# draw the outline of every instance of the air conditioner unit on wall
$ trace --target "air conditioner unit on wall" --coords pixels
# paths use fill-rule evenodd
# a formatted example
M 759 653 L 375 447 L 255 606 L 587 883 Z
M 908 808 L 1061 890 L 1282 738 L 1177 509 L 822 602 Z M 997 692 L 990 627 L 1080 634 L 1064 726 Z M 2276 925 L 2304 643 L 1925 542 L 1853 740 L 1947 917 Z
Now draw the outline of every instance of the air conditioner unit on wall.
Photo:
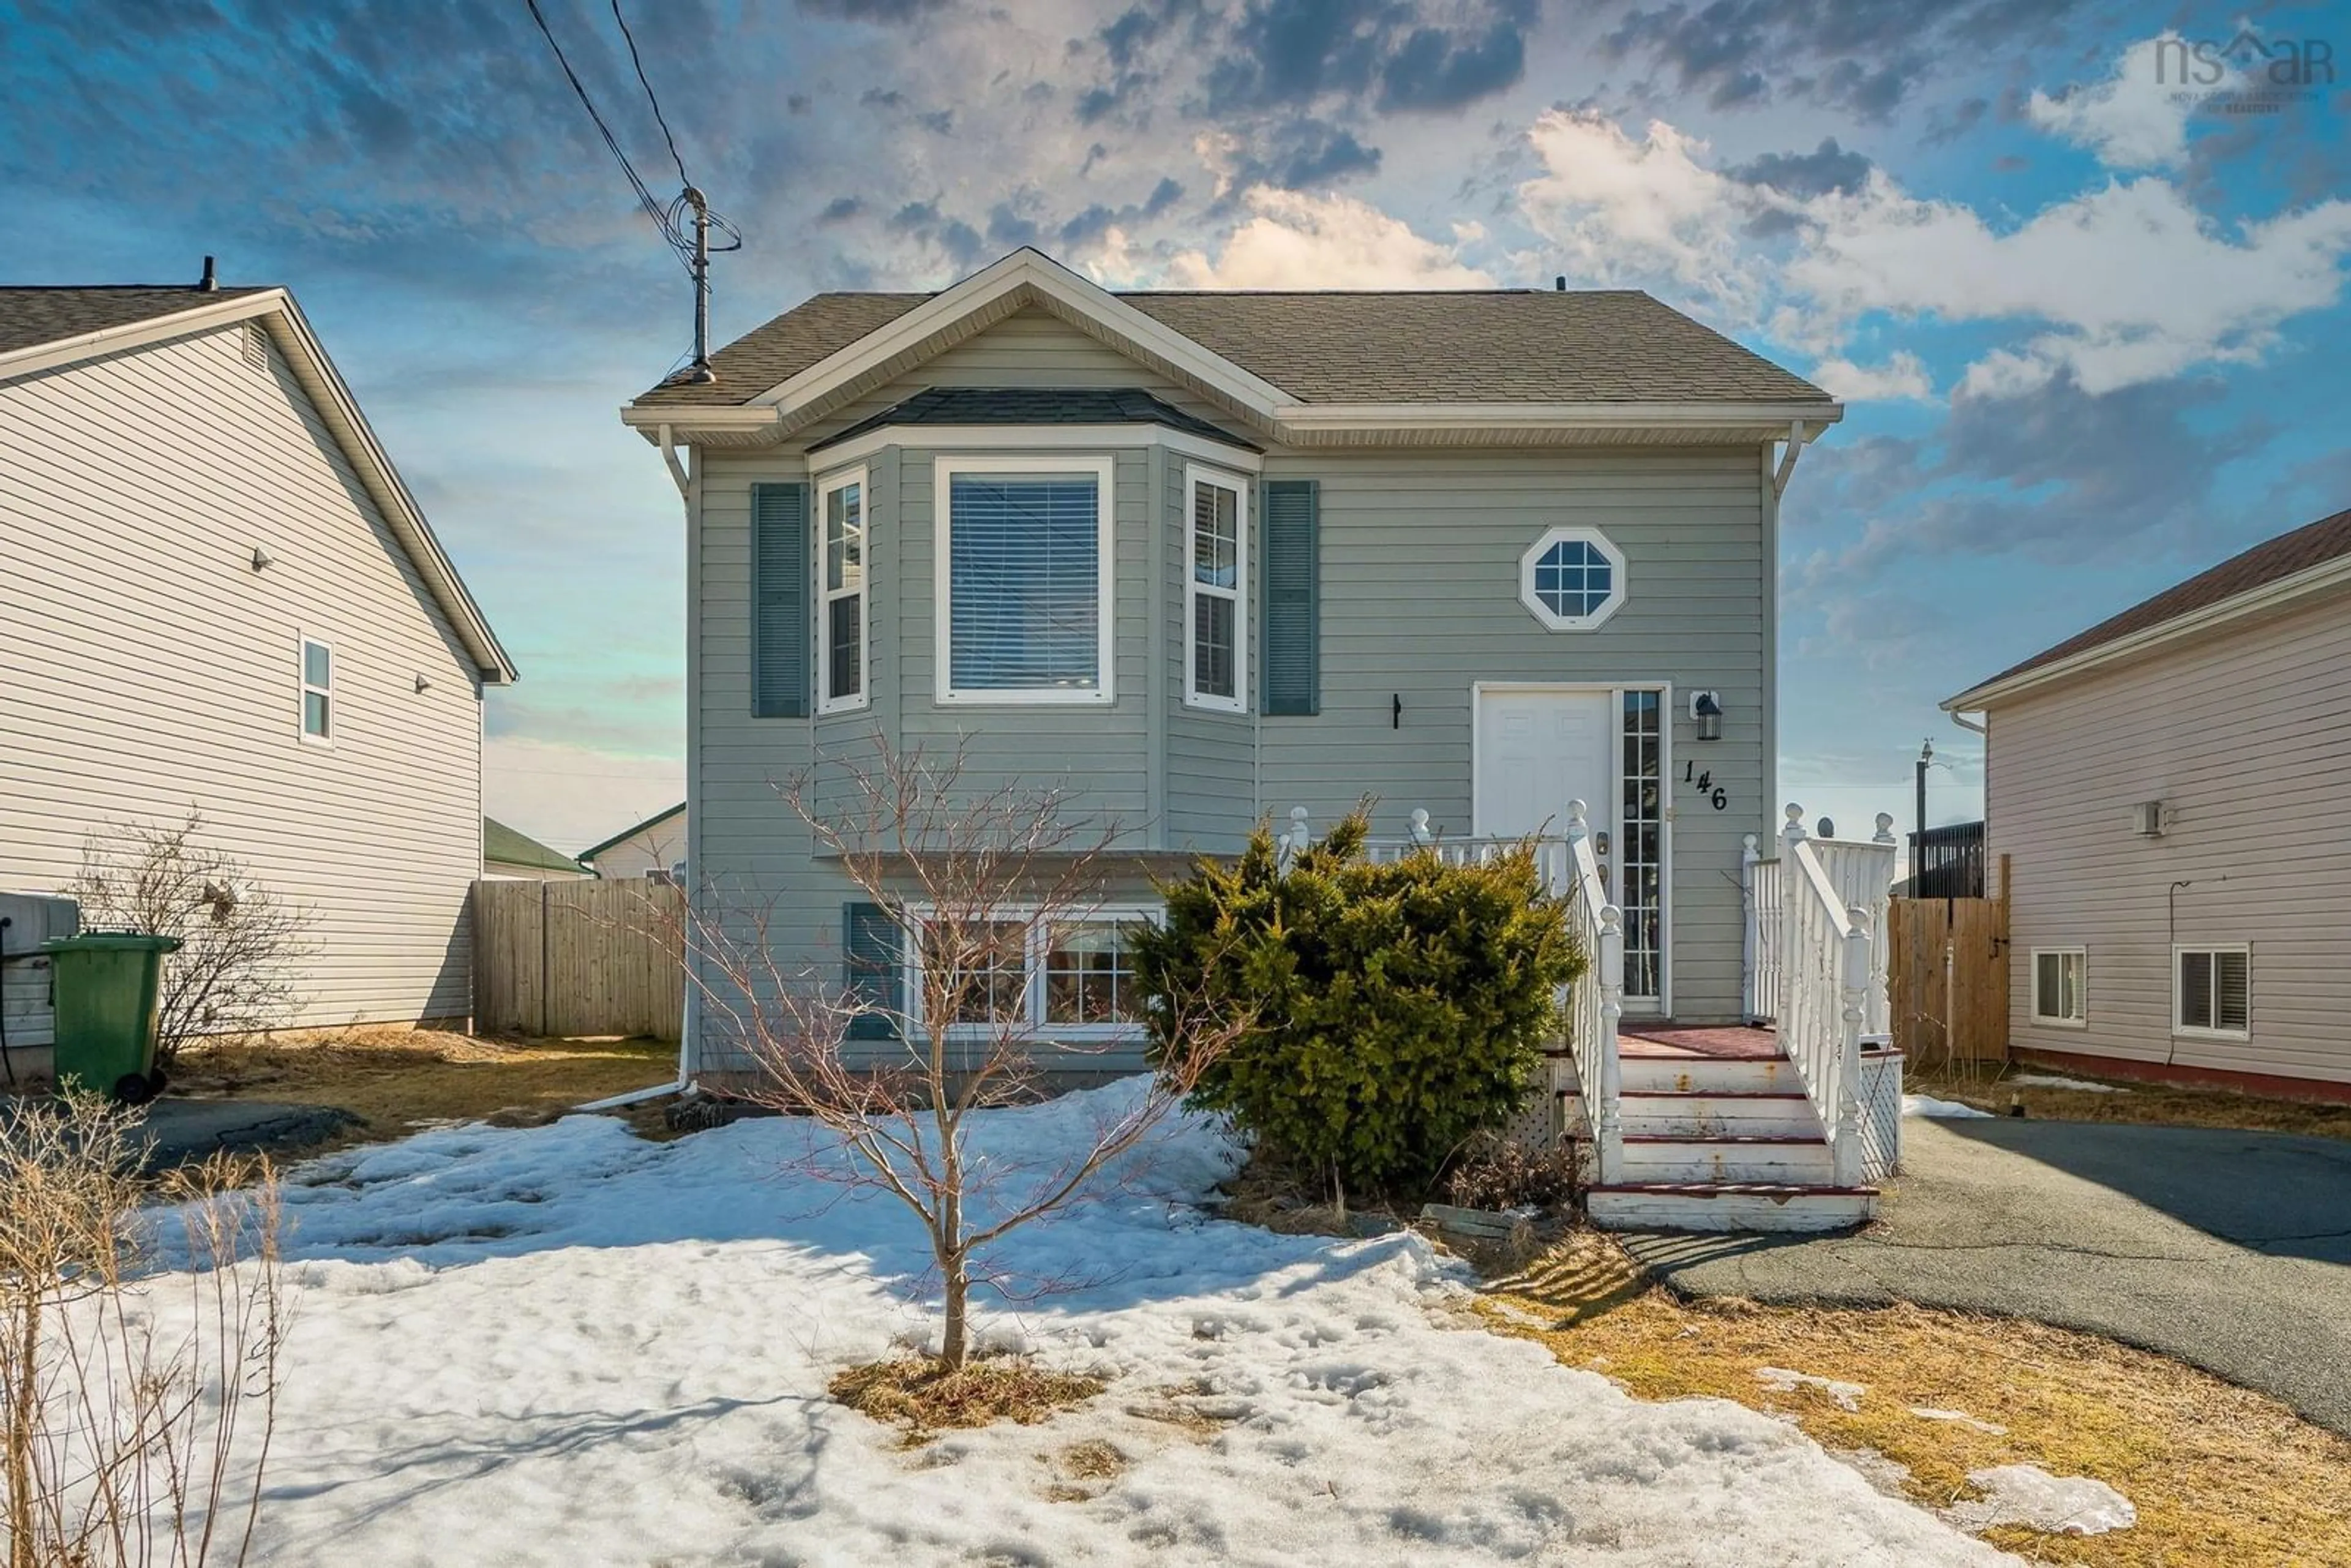
M 2164 830 L 2163 802 L 2158 800 L 2137 803 L 2133 809 L 2134 831 L 2138 837 L 2160 837 Z

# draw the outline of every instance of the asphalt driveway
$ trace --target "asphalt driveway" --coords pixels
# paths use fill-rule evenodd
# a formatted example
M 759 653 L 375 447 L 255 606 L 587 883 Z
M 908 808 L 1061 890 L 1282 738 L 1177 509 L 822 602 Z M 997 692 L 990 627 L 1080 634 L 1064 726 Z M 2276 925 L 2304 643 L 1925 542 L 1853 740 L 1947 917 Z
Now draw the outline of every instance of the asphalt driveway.
M 2351 1437 L 2351 1142 L 2252 1132 L 2003 1119 L 1931 1121 L 1905 1122 L 1905 1175 L 1889 1187 L 1879 1222 L 1860 1232 L 1819 1238 L 1626 1235 L 1627 1249 L 1676 1289 L 1695 1295 L 1735 1296 L 1770 1302 L 1872 1306 L 1897 1301 L 2015 1316 L 2085 1330 L 2175 1356 L 2279 1399 L 2312 1420 Z

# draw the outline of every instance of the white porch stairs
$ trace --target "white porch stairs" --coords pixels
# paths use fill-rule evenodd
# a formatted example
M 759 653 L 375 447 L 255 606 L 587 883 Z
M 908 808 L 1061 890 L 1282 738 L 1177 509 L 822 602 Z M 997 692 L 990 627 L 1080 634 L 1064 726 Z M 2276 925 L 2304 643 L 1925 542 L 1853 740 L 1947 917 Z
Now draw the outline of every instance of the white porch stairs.
M 1815 840 L 1803 830 L 1800 807 L 1788 806 L 1780 857 L 1765 860 L 1750 838 L 1740 877 L 1746 906 L 1746 1015 L 1773 1027 L 1683 1030 L 1624 1022 L 1624 915 L 1610 901 L 1580 801 L 1570 805 L 1568 909 L 1587 970 L 1566 992 L 1567 1049 L 1552 1064 L 1562 1118 L 1584 1154 L 1586 1216 L 1602 1228 L 1706 1231 L 1817 1231 L 1855 1227 L 1875 1216 L 1879 1194 L 1875 1184 L 1898 1163 L 1899 1115 L 1888 1129 L 1876 1114 L 1876 1082 L 1899 1057 L 1874 1054 L 1865 1068 L 1865 1045 L 1883 1036 L 1887 1017 L 1883 931 L 1895 862 L 1890 818 L 1880 816 L 1873 841 Z
M 1619 1045 L 1621 1158 L 1611 1180 L 1586 1186 L 1586 1216 L 1600 1228 L 1702 1231 L 1817 1231 L 1852 1228 L 1871 1218 L 1879 1192 L 1873 1185 L 1839 1186 L 1827 1131 L 1769 1030 L 1683 1030 L 1661 1026 L 1621 1036 Z M 1560 1089 L 1563 1124 L 1574 1135 L 1590 1136 L 1577 1089 Z

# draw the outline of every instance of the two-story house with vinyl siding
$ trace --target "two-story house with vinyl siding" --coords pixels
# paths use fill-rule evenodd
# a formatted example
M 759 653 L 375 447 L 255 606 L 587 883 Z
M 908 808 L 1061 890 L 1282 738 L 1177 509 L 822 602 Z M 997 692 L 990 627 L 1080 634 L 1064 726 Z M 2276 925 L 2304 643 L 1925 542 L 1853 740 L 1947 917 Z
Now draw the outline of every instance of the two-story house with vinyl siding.
M 1441 837 L 1559 833 L 1581 800 L 1625 919 L 1627 1013 L 1694 1023 L 1741 1020 L 1741 840 L 1779 826 L 1773 765 L 1778 497 L 1798 451 L 1842 414 L 1824 392 L 1637 291 L 1112 293 L 1025 249 L 939 293 L 819 295 L 716 353 L 714 382 L 665 382 L 626 406 L 622 418 L 668 458 L 689 513 L 689 864 L 700 912 L 758 906 L 783 958 L 858 971 L 904 958 L 899 935 L 820 855 L 777 787 L 882 735 L 900 747 L 963 747 L 968 778 L 1050 783 L 1123 828 L 1137 867 L 1127 906 L 1039 942 L 1025 1002 L 1041 1043 L 1132 1021 L 1079 1015 L 1092 991 L 1047 977 L 1122 970 L 1116 925 L 1150 904 L 1149 872 L 1236 850 L 1260 818 L 1327 824 L 1366 794 L 1377 799 L 1374 832 L 1403 837 L 1417 810 Z M 686 1071 L 718 1076 L 746 1065 L 711 1019 L 689 1020 Z
M 50 894 L 73 881 L 87 841 L 125 823 L 171 825 L 200 814 L 203 843 L 241 861 L 252 879 L 307 915 L 306 949 L 290 981 L 300 1025 L 465 1019 L 471 1011 L 467 896 L 482 868 L 481 759 L 483 689 L 513 680 L 513 666 L 291 296 L 282 287 L 216 287 L 210 268 L 194 287 L 0 287 L 0 893 Z M 0 952 L 22 971 L 24 933 L 0 932 Z

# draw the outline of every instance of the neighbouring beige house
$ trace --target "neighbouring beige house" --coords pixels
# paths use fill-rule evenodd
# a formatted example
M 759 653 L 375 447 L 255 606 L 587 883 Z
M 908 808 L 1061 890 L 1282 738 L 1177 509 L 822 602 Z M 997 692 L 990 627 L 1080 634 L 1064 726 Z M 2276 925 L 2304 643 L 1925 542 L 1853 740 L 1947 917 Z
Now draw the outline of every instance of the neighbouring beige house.
M 460 1019 L 471 1011 L 466 894 L 481 869 L 480 767 L 483 688 L 513 681 L 515 669 L 287 289 L 214 286 L 208 260 L 203 283 L 181 287 L 0 287 L 0 650 L 8 666 L 0 683 L 0 892 L 51 893 L 75 876 L 87 838 L 117 821 L 173 821 L 200 811 L 207 841 L 245 862 L 253 879 L 309 911 L 310 948 L 298 978 L 302 1024 Z
M 2011 863 L 2011 1050 L 2023 1057 L 2096 1070 L 2351 1100 L 2351 797 L 2342 773 L 2351 751 L 2351 510 L 2267 541 L 1948 700 L 1946 711 L 1986 716 L 1989 851 Z
M 650 877 L 677 877 L 686 862 L 687 807 L 684 801 L 587 850 L 577 858 L 596 875 L 607 880 Z
M 486 881 L 569 881 L 592 878 L 596 873 L 574 859 L 501 822 L 485 816 L 482 820 L 482 878 Z

